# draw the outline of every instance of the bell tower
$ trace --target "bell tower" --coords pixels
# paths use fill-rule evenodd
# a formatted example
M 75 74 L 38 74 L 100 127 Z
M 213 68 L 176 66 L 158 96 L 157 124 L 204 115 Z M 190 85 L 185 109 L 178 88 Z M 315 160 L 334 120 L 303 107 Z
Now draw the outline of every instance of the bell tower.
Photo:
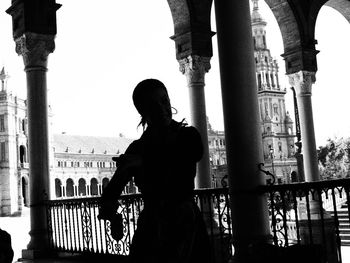
M 7 89 L 7 81 L 9 77 L 6 73 L 5 70 L 5 69 L 3 66 L 2 69 L 0 72 L 1 89 L 1 91 L 6 91 Z
M 295 136 L 293 133 L 293 122 L 286 109 L 285 102 L 286 89 L 280 86 L 278 73 L 279 69 L 277 60 L 273 58 L 267 45 L 266 30 L 267 23 L 262 17 L 259 10 L 258 0 L 252 0 L 253 8 L 251 15 L 251 22 L 254 45 L 254 55 L 256 66 L 256 71 L 257 87 L 261 127 L 265 167 L 276 176 L 279 183 L 290 183 L 290 173 L 297 170 L 296 163 L 294 156 L 294 146 Z

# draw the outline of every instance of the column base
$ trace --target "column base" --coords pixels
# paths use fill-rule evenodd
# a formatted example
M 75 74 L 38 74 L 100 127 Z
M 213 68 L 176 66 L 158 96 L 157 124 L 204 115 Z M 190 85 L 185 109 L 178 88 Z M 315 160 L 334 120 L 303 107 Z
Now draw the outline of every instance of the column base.
M 51 257 L 53 256 L 53 252 L 52 254 L 49 250 L 45 250 L 27 249 L 23 249 L 22 252 L 22 257 L 18 260 L 20 261 L 24 261 L 37 259 L 41 259 Z

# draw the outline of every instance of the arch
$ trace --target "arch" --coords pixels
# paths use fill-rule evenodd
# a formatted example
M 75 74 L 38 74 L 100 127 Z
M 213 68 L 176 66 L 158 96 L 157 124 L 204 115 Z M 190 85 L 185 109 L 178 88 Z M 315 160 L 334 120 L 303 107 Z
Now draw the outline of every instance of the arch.
M 329 0 L 329 1 L 325 3 L 325 5 L 330 7 L 336 10 L 345 17 L 350 24 L 350 2 L 347 0 Z
M 29 193 L 28 186 L 29 188 L 28 179 L 24 177 L 22 177 L 21 180 L 22 193 L 23 203 L 25 207 L 28 207 L 29 205 Z
M 205 57 L 212 57 L 212 44 L 211 39 L 214 34 L 211 30 L 210 20 L 212 0 L 191 1 L 185 0 L 168 0 L 168 4 L 172 15 L 175 35 L 171 38 L 175 41 L 176 47 L 176 59 L 182 59 L 194 54 Z
M 265 0 L 266 4 L 268 5 L 276 19 L 282 35 L 284 49 L 284 53 L 282 56 L 285 60 L 286 73 L 291 74 L 303 70 L 313 72 L 317 72 L 317 63 L 316 56 L 318 52 L 315 48 L 316 41 L 314 36 L 316 19 L 318 13 L 320 9 L 325 2 L 325 0 L 315 0 L 311 2 L 299 1 L 294 1 L 283 0 L 279 1 L 271 0 Z
M 78 182 L 78 196 L 85 196 L 87 195 L 86 190 L 86 183 L 85 179 L 81 178 L 80 178 Z
M 62 195 L 62 184 L 60 179 L 56 178 L 55 181 L 55 190 L 56 198 L 58 198 L 62 197 L 63 193 Z
M 96 178 L 92 178 L 90 181 L 90 194 L 93 195 L 98 195 L 98 182 Z
M 66 196 L 69 197 L 73 197 L 74 195 L 74 183 L 72 179 L 70 178 L 69 177 L 66 181 Z
M 268 5 L 276 19 L 281 31 L 283 42 L 285 52 L 291 50 L 296 45 L 300 45 L 301 41 L 301 38 L 298 26 L 298 23 L 291 7 L 287 0 L 278 1 L 272 0 L 265 0 L 266 4 Z

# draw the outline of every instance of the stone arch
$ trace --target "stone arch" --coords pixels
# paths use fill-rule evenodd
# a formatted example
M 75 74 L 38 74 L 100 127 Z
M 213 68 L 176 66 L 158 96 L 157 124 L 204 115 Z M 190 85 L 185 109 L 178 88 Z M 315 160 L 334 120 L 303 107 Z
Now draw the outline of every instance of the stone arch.
M 81 178 L 78 181 L 78 196 L 85 196 L 87 195 L 86 190 L 86 183 L 85 179 Z
M 300 45 L 301 41 L 301 37 L 299 29 L 297 20 L 290 5 L 287 0 L 278 1 L 272 0 L 265 0 L 266 4 L 268 5 L 276 19 L 281 31 L 283 42 L 285 53 L 292 49 L 296 45 Z
M 55 181 L 55 192 L 56 198 L 59 198 L 63 196 L 62 191 L 62 183 L 60 179 L 56 178 Z
M 69 197 L 73 197 L 74 195 L 74 183 L 72 179 L 70 178 L 69 177 L 66 181 L 66 196 Z
M 207 57 L 212 57 L 212 47 L 211 38 L 214 34 L 211 30 L 210 19 L 212 3 L 212 0 L 191 1 L 185 0 L 168 0 L 168 4 L 172 15 L 174 27 L 174 36 L 171 38 L 175 41 L 176 47 L 176 59 L 183 59 L 190 55 L 197 55 Z
M 298 0 L 291 1 L 287 0 L 278 1 L 272 0 L 265 0 L 266 4 L 268 5 L 276 19 L 282 35 L 284 50 L 283 56 L 286 62 L 286 71 L 288 75 L 303 70 L 313 72 L 317 72 L 317 63 L 316 56 L 318 52 L 315 48 L 316 41 L 314 36 L 315 32 L 315 27 L 317 15 L 322 6 L 327 1 L 323 0 L 306 1 Z
M 98 182 L 96 178 L 91 178 L 90 183 L 90 194 L 93 195 L 98 195 Z
M 24 206 L 27 207 L 29 206 L 29 187 L 28 178 L 27 178 L 23 176 L 21 179 L 21 187 L 23 202 Z
M 348 22 L 350 23 L 350 2 L 347 0 L 330 0 L 326 2 L 325 5 L 331 7 L 336 10 L 343 15 Z

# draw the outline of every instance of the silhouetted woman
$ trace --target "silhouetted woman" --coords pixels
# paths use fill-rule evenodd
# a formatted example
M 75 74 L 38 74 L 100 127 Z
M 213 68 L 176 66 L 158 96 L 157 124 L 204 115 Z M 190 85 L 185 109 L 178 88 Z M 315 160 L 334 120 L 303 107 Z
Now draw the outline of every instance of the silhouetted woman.
M 199 134 L 195 128 L 187 126 L 182 122 L 173 121 L 170 102 L 167 91 L 163 83 L 155 79 L 146 79 L 137 85 L 133 93 L 133 102 L 141 117 L 141 123 L 145 130 L 140 138 L 131 143 L 126 152 L 117 159 L 118 169 L 104 191 L 101 200 L 100 218 L 109 219 L 115 212 L 115 205 L 126 184 L 134 177 L 135 182 L 142 194 L 144 201 L 144 208 L 140 215 L 130 250 L 130 262 L 171 262 L 182 263 L 209 262 L 209 241 L 205 225 L 198 208 L 193 199 L 194 179 L 196 172 L 196 163 L 201 159 L 203 152 L 202 142 Z

